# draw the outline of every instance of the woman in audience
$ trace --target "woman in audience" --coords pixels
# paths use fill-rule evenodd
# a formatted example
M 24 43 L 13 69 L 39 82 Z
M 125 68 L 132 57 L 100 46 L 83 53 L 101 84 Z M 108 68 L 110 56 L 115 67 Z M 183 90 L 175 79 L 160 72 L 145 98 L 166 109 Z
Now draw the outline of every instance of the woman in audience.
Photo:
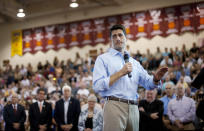
M 88 106 L 87 108 L 83 108 L 82 106 L 81 114 L 80 112 L 78 127 L 79 131 L 102 131 L 103 124 L 102 109 L 98 108 L 97 109 L 95 105 L 97 101 L 97 100 L 96 96 L 92 95 L 91 94 L 88 98 Z

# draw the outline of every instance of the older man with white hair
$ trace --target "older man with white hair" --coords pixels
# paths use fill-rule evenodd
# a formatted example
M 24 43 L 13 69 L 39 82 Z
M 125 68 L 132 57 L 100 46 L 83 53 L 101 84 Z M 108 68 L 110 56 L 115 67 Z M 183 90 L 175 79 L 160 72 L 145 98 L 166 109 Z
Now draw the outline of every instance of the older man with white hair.
M 169 102 L 168 107 L 168 116 L 171 121 L 173 125 L 172 129 L 173 131 L 182 130 L 195 130 L 194 125 L 193 127 L 193 122 L 195 118 L 195 113 L 196 109 L 195 102 L 192 98 L 187 97 L 184 95 L 185 91 L 185 87 L 184 89 L 183 84 L 178 84 L 176 88 L 176 98 L 173 99 Z
M 65 85 L 62 89 L 63 95 L 64 97 L 58 101 L 56 102 L 55 109 L 54 117 L 56 122 L 58 126 L 58 131 L 78 131 L 78 121 L 81 110 L 80 109 L 80 102 L 76 99 L 72 97 L 71 96 L 71 87 L 67 85 Z

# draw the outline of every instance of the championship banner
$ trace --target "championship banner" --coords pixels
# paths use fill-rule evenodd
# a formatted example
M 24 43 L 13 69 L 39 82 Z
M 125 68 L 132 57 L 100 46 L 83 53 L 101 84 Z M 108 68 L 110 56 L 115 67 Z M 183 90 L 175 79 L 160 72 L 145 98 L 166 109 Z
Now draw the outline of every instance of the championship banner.
M 163 35 L 163 29 L 162 31 L 163 24 L 162 11 L 160 9 L 156 9 L 154 10 L 150 10 L 149 13 L 149 22 L 148 26 L 149 30 L 150 34 L 149 32 L 149 37 L 151 38 L 157 35 Z
M 66 33 L 67 29 L 67 25 L 58 25 L 57 28 L 56 43 L 56 50 L 58 50 L 62 48 L 67 48 L 68 46 L 67 41 L 66 43 L 67 40 L 66 39 L 67 31 Z
M 92 23 L 92 21 L 90 20 L 86 21 L 81 22 L 81 42 L 80 46 L 91 45 L 95 45 L 93 38 L 93 31 L 92 26 L 93 28 Z
M 31 29 L 29 30 L 24 30 L 23 33 L 23 54 L 28 53 L 34 53 L 33 50 L 33 43 L 32 34 L 32 30 Z
M 181 14 L 180 17 L 180 27 L 181 25 L 180 31 L 183 32 L 190 31 L 194 31 L 194 26 L 193 15 L 194 17 L 193 12 L 193 10 L 191 5 L 184 5 L 186 6 L 181 6 L 180 9 Z
M 11 37 L 11 57 L 15 56 L 16 55 L 22 56 L 22 30 L 15 30 L 17 31 L 13 31 Z
M 44 31 L 43 27 L 39 28 L 34 29 L 33 40 L 33 48 L 34 52 L 41 51 L 45 51 L 44 42 Z
M 196 23 L 196 26 L 198 31 L 203 30 L 204 28 L 204 3 L 200 3 L 196 5 L 196 21 L 195 19 Z
M 80 37 L 80 33 L 81 35 L 79 28 L 80 27 L 78 23 L 72 23 L 70 24 L 69 25 L 69 30 L 68 37 L 69 41 L 68 39 L 69 43 L 68 49 L 69 48 L 75 46 L 79 46 L 80 41 L 81 43 Z
M 134 23 L 135 22 L 134 18 L 134 14 L 132 13 L 124 15 L 121 16 L 121 21 L 124 26 L 125 26 L 127 38 L 133 40 L 135 40 L 135 33 L 136 27 Z
M 107 28 L 106 30 L 105 19 L 103 18 L 99 19 L 95 19 L 94 22 L 94 31 L 93 29 L 94 33 L 93 31 L 94 42 L 95 44 L 102 43 L 107 43 L 108 42 L 107 37 L 107 33 L 106 32 Z
M 163 25 L 165 29 L 165 36 L 169 35 L 170 34 L 178 34 L 179 32 L 179 17 L 177 16 L 178 12 L 177 12 L 176 8 L 170 7 L 172 8 L 165 8 L 164 11 L 164 25 Z
M 143 37 L 147 37 L 148 35 L 148 28 L 147 30 L 148 25 L 148 21 L 147 17 L 146 12 L 139 12 L 141 13 L 137 13 L 135 14 L 136 20 L 135 24 L 136 26 L 136 32 L 135 30 L 136 34 L 136 38 Z
M 45 50 L 46 51 L 47 51 L 51 49 L 56 49 L 56 37 L 55 30 L 55 26 L 46 26 L 45 29 L 45 34 L 44 38 L 45 42 L 44 40 L 45 44 L 44 42 Z
M 204 30 L 204 2 L 200 2 L 196 3 L 188 4 L 178 6 L 174 6 L 165 8 L 157 9 L 153 9 L 139 12 L 135 12 L 124 14 L 91 19 L 69 23 L 60 24 L 56 25 L 52 25 L 23 30 L 22 34 L 23 40 L 23 54 L 28 53 L 35 53 L 39 51 L 45 52 L 51 49 L 58 50 L 62 48 L 68 49 L 75 46 L 82 47 L 87 45 L 94 46 L 101 43 L 104 44 L 108 44 L 110 37 L 109 30 L 113 25 L 117 24 L 121 24 L 125 27 L 127 34 L 127 38 L 132 40 L 136 40 L 141 37 L 144 37 L 150 39 L 156 36 L 160 36 L 165 37 L 169 35 L 174 34 L 180 35 L 181 33 L 190 32 L 194 32 L 198 33 L 199 31 Z M 13 44 L 12 49 L 12 55 L 15 55 L 14 51 Z M 17 47 L 14 48 L 17 50 Z

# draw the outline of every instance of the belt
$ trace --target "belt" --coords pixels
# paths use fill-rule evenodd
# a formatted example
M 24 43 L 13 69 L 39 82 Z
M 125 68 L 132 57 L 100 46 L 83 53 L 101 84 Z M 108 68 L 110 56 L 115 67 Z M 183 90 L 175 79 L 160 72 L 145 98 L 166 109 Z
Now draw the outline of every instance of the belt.
M 192 123 L 192 121 L 188 122 L 181 123 L 184 125 L 187 125 Z
M 110 100 L 117 101 L 129 104 L 138 105 L 138 102 L 133 100 L 128 100 L 120 98 L 118 98 L 113 96 L 109 96 L 108 95 L 107 100 Z

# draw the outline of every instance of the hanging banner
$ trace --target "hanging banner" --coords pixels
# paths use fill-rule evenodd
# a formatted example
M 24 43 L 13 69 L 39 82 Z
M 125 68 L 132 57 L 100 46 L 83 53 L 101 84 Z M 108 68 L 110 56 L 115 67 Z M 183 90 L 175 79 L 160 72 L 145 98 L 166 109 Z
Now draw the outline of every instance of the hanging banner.
M 62 48 L 68 48 L 68 43 L 67 45 L 66 39 L 67 31 L 66 33 L 67 27 L 67 25 L 58 25 L 57 28 L 57 33 L 56 37 L 57 35 L 56 39 L 57 43 L 56 41 L 56 48 L 54 49 L 58 50 Z
M 70 44 L 69 42 L 69 47 L 75 46 L 79 46 L 80 41 L 81 43 L 80 36 L 80 27 L 78 23 L 73 23 L 69 25 L 69 38 Z
M 95 44 L 102 43 L 107 43 L 107 36 L 106 29 L 107 31 L 105 24 L 105 19 L 103 18 L 101 19 L 95 19 L 94 22 L 94 31 L 93 29 L 94 33 L 93 31 L 94 42 Z
M 20 30 L 15 30 L 17 31 L 13 31 L 11 37 L 11 57 L 15 56 L 16 55 L 22 56 L 22 48 L 23 50 L 22 45 L 22 31 Z
M 45 44 L 44 42 L 45 47 L 45 51 L 49 50 L 50 49 L 55 49 L 56 45 L 56 39 L 55 30 L 55 26 L 54 25 L 52 26 L 46 26 L 45 29 L 45 33 L 44 37 L 45 36 L 44 38 L 45 42 L 44 40 Z
M 44 28 L 42 27 L 40 28 L 38 28 L 34 29 L 33 39 L 33 43 L 34 47 L 33 48 L 34 52 L 41 51 L 45 51 L 44 48 L 45 50 L 44 45 Z
M 82 41 L 81 39 L 81 45 L 80 43 L 81 46 L 90 45 L 95 45 L 94 41 L 93 40 L 93 33 L 92 26 L 92 22 L 90 19 L 89 21 L 85 21 L 81 22 L 81 37 Z
M 121 16 L 121 21 L 124 26 L 125 26 L 127 38 L 133 40 L 135 40 L 135 33 L 136 27 L 134 23 L 135 22 L 134 19 L 134 14 L 132 13 L 128 14 L 126 14 Z
M 180 17 L 180 22 L 181 30 L 180 28 L 181 32 L 191 31 L 194 31 L 193 16 L 193 10 L 191 6 L 192 5 L 184 5 L 186 6 L 181 6 L 180 9 L 181 14 Z
M 136 16 L 136 23 L 135 21 L 136 29 L 136 38 L 143 37 L 147 37 L 148 35 L 148 31 L 147 26 L 148 22 L 146 12 L 139 12 L 141 13 L 136 13 L 135 18 Z
M 179 19 L 177 15 L 178 14 L 176 8 L 165 8 L 164 11 L 164 20 L 165 36 L 166 36 L 170 34 L 174 34 L 174 33 L 178 34 L 179 32 Z
M 149 15 L 150 17 L 148 26 L 149 30 L 150 34 L 149 32 L 150 37 L 152 37 L 158 35 L 162 35 L 163 33 L 162 29 L 163 25 L 162 11 L 159 9 L 157 10 L 151 10 L 149 11 Z
M 32 37 L 33 39 L 32 34 L 32 30 L 30 29 L 28 30 L 24 30 L 23 33 L 23 54 L 28 53 L 34 53 L 33 50 L 33 41 Z
M 204 2 L 200 2 L 196 3 L 182 5 L 164 8 L 157 9 L 153 9 L 139 12 L 135 12 L 124 14 L 91 19 L 69 23 L 67 23 L 56 25 L 51 25 L 42 27 L 38 27 L 31 29 L 27 29 L 23 30 L 23 54 L 28 53 L 35 53 L 39 51 L 45 52 L 51 49 L 58 50 L 62 48 L 68 49 L 74 47 L 74 46 L 81 47 L 88 45 L 90 46 L 94 46 L 98 44 L 108 44 L 110 39 L 109 31 L 112 26 L 116 24 L 121 24 L 125 27 L 127 34 L 127 38 L 131 40 L 136 40 L 141 37 L 146 37 L 144 38 L 150 39 L 156 36 L 160 36 L 165 37 L 169 35 L 174 34 L 180 35 L 181 33 L 190 32 L 197 33 L 202 30 L 204 30 Z
M 201 3 L 196 5 L 196 11 L 195 9 L 196 13 L 196 21 L 195 19 L 196 23 L 196 27 L 198 28 L 195 28 L 199 31 L 204 29 L 204 3 Z

